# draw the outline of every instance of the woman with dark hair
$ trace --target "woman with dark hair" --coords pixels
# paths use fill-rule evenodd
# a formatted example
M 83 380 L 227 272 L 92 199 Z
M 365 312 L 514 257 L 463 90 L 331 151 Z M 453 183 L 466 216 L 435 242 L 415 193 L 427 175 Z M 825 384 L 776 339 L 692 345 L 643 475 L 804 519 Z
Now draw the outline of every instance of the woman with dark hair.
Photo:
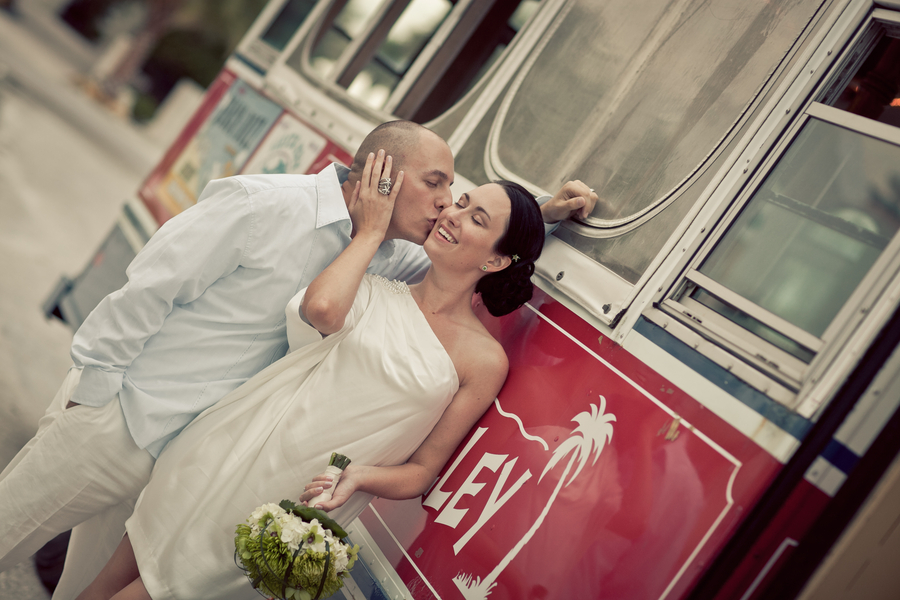
M 513 261 L 507 269 L 485 275 L 476 286 L 476 292 L 480 292 L 483 301 L 492 316 L 502 316 L 515 310 L 531 299 L 533 287 L 530 279 L 535 267 L 534 263 L 540 255 L 543 247 L 544 237 L 534 237 L 533 233 L 537 227 L 543 228 L 543 221 L 540 213 L 533 210 L 536 205 L 533 196 L 519 184 L 503 180 L 493 182 L 502 187 L 508 196 L 513 207 L 506 232 L 498 242 L 496 248 L 499 253 L 513 257 Z
M 506 314 L 531 298 L 530 276 L 544 240 L 543 222 L 535 199 L 517 184 L 498 182 L 476 188 L 442 211 L 424 247 L 433 264 L 421 283 L 411 286 L 366 274 L 366 270 L 387 229 L 393 204 L 404 177 L 401 171 L 390 195 L 383 195 L 378 182 L 391 174 L 390 157 L 369 157 L 352 201 L 382 208 L 362 212 L 351 244 L 286 309 L 291 352 L 197 417 L 163 452 L 127 526 L 127 534 L 102 573 L 79 598 L 182 598 L 186 600 L 254 598 L 257 594 L 233 561 L 234 530 L 258 505 L 298 496 L 305 502 L 330 484 L 318 476 L 334 450 L 352 458 L 330 500 L 321 504 L 339 524 L 351 522 L 375 496 L 393 499 L 415 498 L 426 491 L 461 441 L 493 401 L 507 376 L 508 362 L 501 346 L 492 338 L 472 310 L 472 297 L 477 288 L 492 315 Z

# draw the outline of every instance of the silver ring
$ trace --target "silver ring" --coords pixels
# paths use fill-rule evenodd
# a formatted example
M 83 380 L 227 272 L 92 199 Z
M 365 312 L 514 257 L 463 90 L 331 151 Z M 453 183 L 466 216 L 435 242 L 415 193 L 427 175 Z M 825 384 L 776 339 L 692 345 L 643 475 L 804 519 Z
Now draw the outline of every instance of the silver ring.
M 391 191 L 392 185 L 391 179 L 388 176 L 379 180 L 378 187 L 377 189 L 380 194 L 385 195 L 389 195 Z
M 589 189 L 590 193 L 594 193 L 596 191 L 592 188 Z

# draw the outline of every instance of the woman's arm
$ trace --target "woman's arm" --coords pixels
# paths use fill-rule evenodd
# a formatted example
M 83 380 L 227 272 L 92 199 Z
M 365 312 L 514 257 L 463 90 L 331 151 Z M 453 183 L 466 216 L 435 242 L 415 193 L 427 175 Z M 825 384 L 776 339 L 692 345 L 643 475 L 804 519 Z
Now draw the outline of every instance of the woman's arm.
M 488 352 L 472 352 L 471 356 L 477 356 L 478 365 L 473 359 L 472 368 L 435 427 L 405 464 L 387 467 L 350 464 L 342 475 L 331 500 L 316 505 L 326 511 L 330 511 L 343 505 L 356 490 L 394 500 L 413 498 L 423 494 L 433 482 L 449 458 L 496 397 L 506 378 L 508 370 L 508 361 L 501 347 L 491 339 L 492 349 Z M 331 486 L 331 477 L 323 474 L 314 478 L 299 498 L 301 502 L 306 502 Z
M 380 245 L 383 241 L 389 224 L 395 200 L 399 192 L 403 178 L 402 171 L 398 174 L 390 195 L 385 196 L 377 192 L 378 182 L 382 176 L 389 177 L 391 172 L 392 157 L 384 158 L 384 151 L 380 150 L 377 156 L 370 154 L 366 162 L 361 181 L 357 183 L 351 202 L 350 211 L 353 216 L 354 234 L 350 244 L 331 264 L 316 277 L 307 289 L 301 305 L 301 310 L 307 321 L 320 332 L 327 335 L 340 330 L 357 294 L 361 280 Z

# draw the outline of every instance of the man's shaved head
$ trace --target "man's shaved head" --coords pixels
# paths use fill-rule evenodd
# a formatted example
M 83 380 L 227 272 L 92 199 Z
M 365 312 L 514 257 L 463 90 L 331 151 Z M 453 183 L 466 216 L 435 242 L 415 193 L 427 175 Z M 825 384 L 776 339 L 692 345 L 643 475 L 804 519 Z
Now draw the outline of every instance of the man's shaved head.
M 348 180 L 342 186 L 348 205 L 355 185 L 360 181 L 369 154 L 384 150 L 386 156 L 392 157 L 391 178 L 396 183 L 399 171 L 405 172 L 403 182 L 395 201 L 390 224 L 386 233 L 386 239 L 403 239 L 421 245 L 430 233 L 442 209 L 452 203 L 450 188 L 454 175 L 454 162 L 452 153 L 446 142 L 431 130 L 410 121 L 398 120 L 385 123 L 374 129 L 361 144 L 354 158 Z
M 360 179 L 363 170 L 369 153 L 377 154 L 378 150 L 384 150 L 386 156 L 391 156 L 393 161 L 393 176 L 405 167 L 409 158 L 418 148 L 421 136 L 425 133 L 435 135 L 430 130 L 412 121 L 396 120 L 381 124 L 369 133 L 363 141 L 357 151 L 352 164 L 350 179 L 355 182 Z

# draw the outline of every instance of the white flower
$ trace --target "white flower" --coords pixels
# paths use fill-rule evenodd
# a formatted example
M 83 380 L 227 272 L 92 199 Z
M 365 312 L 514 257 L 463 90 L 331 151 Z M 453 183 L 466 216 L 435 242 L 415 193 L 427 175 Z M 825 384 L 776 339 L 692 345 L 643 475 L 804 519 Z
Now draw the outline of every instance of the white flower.
M 296 551 L 303 540 L 308 530 L 308 526 L 298 517 L 289 513 L 278 519 L 281 530 L 281 541 L 288 547 L 291 552 Z
M 259 534 L 267 519 L 277 519 L 281 516 L 285 515 L 286 511 L 277 504 L 273 503 L 267 503 L 254 510 L 248 518 L 247 521 L 251 528 L 251 535 L 255 536 Z
M 332 559 L 336 572 L 340 573 L 346 570 L 349 560 L 348 548 L 344 543 L 340 542 L 336 543 L 332 543 L 331 549 Z

